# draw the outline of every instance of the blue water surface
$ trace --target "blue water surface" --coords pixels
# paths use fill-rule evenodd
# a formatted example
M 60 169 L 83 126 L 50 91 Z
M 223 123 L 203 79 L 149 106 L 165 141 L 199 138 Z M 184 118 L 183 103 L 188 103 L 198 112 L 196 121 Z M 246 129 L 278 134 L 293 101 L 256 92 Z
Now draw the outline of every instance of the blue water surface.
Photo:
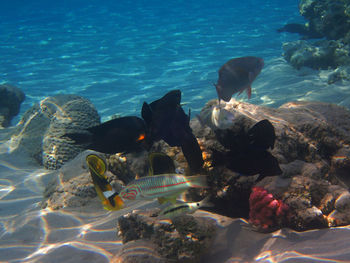
M 21 108 L 21 114 L 34 103 L 45 97 L 59 93 L 74 93 L 79 94 L 91 100 L 103 118 L 116 114 L 121 115 L 139 115 L 143 101 L 153 101 L 173 89 L 181 89 L 186 106 L 196 113 L 208 100 L 217 97 L 213 85 L 217 80 L 217 72 L 220 66 L 230 58 L 249 55 L 263 57 L 267 66 L 271 59 L 281 57 L 283 42 L 298 39 L 297 35 L 287 33 L 279 34 L 275 30 L 289 22 L 304 22 L 298 11 L 297 1 L 293 0 L 242 1 L 235 0 L 205 1 L 183 0 L 177 1 L 143 0 L 125 1 L 104 0 L 24 1 L 15 0 L 0 2 L 0 30 L 1 34 L 0 55 L 0 82 L 8 82 L 22 89 L 28 97 Z

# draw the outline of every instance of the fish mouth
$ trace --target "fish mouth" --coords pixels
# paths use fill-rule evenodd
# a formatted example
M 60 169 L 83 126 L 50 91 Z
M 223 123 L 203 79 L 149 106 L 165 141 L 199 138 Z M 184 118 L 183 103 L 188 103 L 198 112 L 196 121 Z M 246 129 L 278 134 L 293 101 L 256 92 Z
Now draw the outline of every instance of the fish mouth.
M 224 100 L 222 101 L 228 102 L 230 101 L 233 94 L 227 94 L 223 91 L 222 87 L 218 84 L 214 84 L 215 87 L 219 98 L 219 100 Z

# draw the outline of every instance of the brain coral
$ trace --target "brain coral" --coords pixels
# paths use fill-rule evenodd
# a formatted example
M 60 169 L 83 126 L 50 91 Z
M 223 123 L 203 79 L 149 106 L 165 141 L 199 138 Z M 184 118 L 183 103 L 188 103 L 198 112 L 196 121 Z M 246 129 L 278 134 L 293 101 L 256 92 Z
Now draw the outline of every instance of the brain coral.
M 64 163 L 73 158 L 84 149 L 79 146 L 73 144 L 72 141 L 63 136 L 64 134 L 78 132 L 92 126 L 98 125 L 100 122 L 100 118 L 94 106 L 85 98 L 75 95 L 57 95 L 54 97 L 50 97 L 41 102 L 41 108 L 48 111 L 49 115 L 51 118 L 50 124 L 44 135 L 42 149 L 42 157 L 43 165 L 48 169 L 56 169 L 63 165 Z
M 43 165 L 48 169 L 59 169 L 64 163 L 73 158 L 84 149 L 76 145 L 70 140 L 63 136 L 65 133 L 78 132 L 92 126 L 100 124 L 100 118 L 92 103 L 88 100 L 78 95 L 65 94 L 61 94 L 50 97 L 44 99 L 30 108 L 23 116 L 10 140 L 9 152 L 25 153 Z

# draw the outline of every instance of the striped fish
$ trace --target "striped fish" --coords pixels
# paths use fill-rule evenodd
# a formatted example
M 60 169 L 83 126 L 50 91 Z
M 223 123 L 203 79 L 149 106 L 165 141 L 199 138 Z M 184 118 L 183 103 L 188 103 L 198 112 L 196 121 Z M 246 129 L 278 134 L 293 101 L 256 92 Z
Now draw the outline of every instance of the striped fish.
M 211 207 L 215 206 L 213 204 L 209 202 L 210 196 L 208 196 L 199 202 L 194 202 L 186 203 L 174 204 L 169 206 L 165 208 L 159 213 L 158 218 L 160 219 L 164 219 L 168 218 L 170 219 L 186 214 L 191 214 L 198 210 L 199 208 L 204 207 Z
M 176 174 L 162 174 L 160 175 L 148 176 L 137 179 L 129 183 L 119 194 L 123 201 L 124 200 L 151 199 L 155 198 L 176 196 L 189 189 L 190 188 L 203 188 L 207 187 L 205 175 L 187 176 Z
M 108 182 L 105 174 L 107 165 L 105 161 L 100 157 L 94 154 L 91 154 L 86 157 L 86 161 L 88 165 L 90 173 L 96 192 L 102 203 L 104 209 L 109 210 L 119 210 L 124 207 L 124 203 L 118 195 L 118 194 L 112 187 Z

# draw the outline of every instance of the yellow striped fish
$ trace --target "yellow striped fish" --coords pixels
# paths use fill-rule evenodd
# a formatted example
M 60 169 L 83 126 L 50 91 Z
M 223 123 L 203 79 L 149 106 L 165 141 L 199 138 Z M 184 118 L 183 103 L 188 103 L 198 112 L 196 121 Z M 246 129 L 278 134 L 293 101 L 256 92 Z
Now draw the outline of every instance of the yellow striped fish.
M 98 196 L 102 202 L 104 209 L 109 210 L 119 210 L 124 207 L 124 203 L 118 194 L 107 181 L 107 177 L 105 175 L 107 165 L 103 159 L 96 155 L 91 154 L 86 157 L 86 161 L 88 165 L 93 182 L 96 192 Z
M 206 175 L 186 176 L 178 174 L 162 174 L 160 175 L 148 176 L 136 179 L 128 184 L 119 194 L 122 200 L 127 200 L 150 199 L 164 197 L 176 196 L 189 189 L 190 188 L 207 188 Z

